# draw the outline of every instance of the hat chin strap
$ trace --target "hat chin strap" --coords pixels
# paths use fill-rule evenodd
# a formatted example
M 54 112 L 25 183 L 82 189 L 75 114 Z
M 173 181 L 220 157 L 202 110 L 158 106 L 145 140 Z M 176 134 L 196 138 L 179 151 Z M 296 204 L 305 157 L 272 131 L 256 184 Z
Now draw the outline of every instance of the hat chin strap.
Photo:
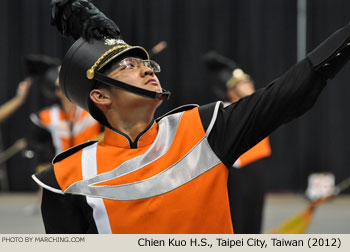
M 162 92 L 157 92 L 148 90 L 130 85 L 123 82 L 118 81 L 105 75 L 98 72 L 95 72 L 94 79 L 108 85 L 112 85 L 123 90 L 133 93 L 138 95 L 156 100 L 168 100 L 170 96 L 170 92 L 163 89 L 162 88 Z

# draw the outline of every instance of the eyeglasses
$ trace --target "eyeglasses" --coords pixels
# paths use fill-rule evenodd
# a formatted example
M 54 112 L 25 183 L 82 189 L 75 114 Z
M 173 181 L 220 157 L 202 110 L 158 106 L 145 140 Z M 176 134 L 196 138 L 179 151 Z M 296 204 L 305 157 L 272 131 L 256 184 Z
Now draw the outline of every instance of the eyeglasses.
M 124 66 L 126 70 L 127 69 L 131 69 L 140 68 L 141 64 L 142 62 L 144 66 L 150 69 L 154 72 L 160 72 L 161 70 L 161 69 L 158 63 L 152 60 L 142 60 L 138 58 L 128 57 L 129 58 L 125 58 L 119 62 L 119 66 Z

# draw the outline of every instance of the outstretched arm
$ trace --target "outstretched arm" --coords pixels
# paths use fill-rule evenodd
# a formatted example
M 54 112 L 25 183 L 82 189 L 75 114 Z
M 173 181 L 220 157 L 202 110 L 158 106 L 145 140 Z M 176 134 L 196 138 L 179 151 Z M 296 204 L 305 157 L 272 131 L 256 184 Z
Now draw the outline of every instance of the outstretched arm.
M 0 122 L 7 118 L 9 116 L 13 113 L 25 102 L 29 89 L 31 85 L 32 81 L 30 78 L 26 78 L 26 79 L 19 83 L 17 90 L 16 96 L 4 104 L 0 106 Z
M 287 122 L 301 115 L 310 109 L 316 101 L 317 97 L 324 87 L 327 79 L 334 77 L 336 74 L 350 58 L 350 24 L 344 27 L 332 35 L 303 60 L 294 66 L 287 72 L 264 88 L 258 90 L 253 94 L 242 99 L 226 108 L 220 107 L 217 116 L 214 126 L 208 138 L 209 143 L 214 151 L 226 166 L 230 167 L 239 156 L 252 147 L 282 124 Z M 203 121 L 207 118 L 206 114 L 212 110 L 209 106 L 205 106 L 199 109 Z

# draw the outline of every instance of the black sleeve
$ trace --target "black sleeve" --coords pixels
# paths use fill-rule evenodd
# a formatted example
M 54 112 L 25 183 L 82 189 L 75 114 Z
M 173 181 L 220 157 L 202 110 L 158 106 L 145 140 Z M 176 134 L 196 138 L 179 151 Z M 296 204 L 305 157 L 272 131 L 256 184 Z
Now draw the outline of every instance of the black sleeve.
M 326 82 L 322 77 L 314 72 L 309 60 L 305 59 L 294 66 L 285 74 L 264 88 L 258 90 L 251 95 L 242 99 L 237 102 L 226 107 L 220 106 L 215 123 L 207 139 L 213 150 L 227 167 L 231 167 L 233 163 L 239 156 L 252 147 L 269 134 L 280 125 L 302 114 L 312 107 Z M 208 112 L 212 115 L 210 111 L 212 106 L 207 106 L 199 109 L 202 122 L 208 121 Z M 207 123 L 203 123 L 205 128 Z
M 44 222 L 45 230 L 47 234 L 76 234 L 93 233 L 97 233 L 96 225 L 93 219 L 93 215 L 91 207 L 87 204 L 86 199 L 84 196 L 73 195 L 67 194 L 64 195 L 55 193 L 45 189 L 43 189 L 42 203 L 41 207 L 43 222 Z
M 215 123 L 208 137 L 209 143 L 214 151 L 227 167 L 231 167 L 233 163 L 239 156 L 252 147 L 269 134 L 280 125 L 289 121 L 301 115 L 313 106 L 319 94 L 326 84 L 326 80 L 334 77 L 349 60 L 350 56 L 350 22 L 347 25 L 339 29 L 317 47 L 303 60 L 294 66 L 286 73 L 263 89 L 258 90 L 250 96 L 246 97 L 231 105 L 225 108 L 221 106 L 218 111 Z M 209 120 L 213 115 L 213 105 L 199 107 L 200 116 L 204 127 L 207 130 Z
M 38 159 L 39 164 L 47 163 L 51 163 L 52 160 L 55 155 L 55 150 L 50 132 L 44 128 L 32 123 L 30 127 L 30 134 L 28 148 L 34 151 L 35 154 Z

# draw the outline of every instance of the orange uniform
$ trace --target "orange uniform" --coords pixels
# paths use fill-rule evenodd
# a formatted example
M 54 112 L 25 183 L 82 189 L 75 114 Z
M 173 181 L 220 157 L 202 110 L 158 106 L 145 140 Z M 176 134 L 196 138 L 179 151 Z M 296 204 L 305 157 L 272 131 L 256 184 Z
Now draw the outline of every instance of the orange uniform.
M 33 123 L 37 126 L 49 132 L 51 136 L 52 143 L 54 147 L 55 151 L 55 155 L 74 146 L 85 142 L 89 140 L 93 140 L 97 139 L 100 133 L 101 129 L 101 125 L 94 119 L 84 110 L 76 106 L 75 112 L 69 115 L 58 105 L 54 105 L 50 107 L 42 110 L 36 114 L 31 114 L 30 118 Z
M 173 114 L 153 123 L 139 139 L 136 148 L 130 148 L 130 143 L 125 136 L 110 129 L 106 129 L 104 142 L 94 142 L 62 160 L 60 156 L 56 157 L 54 168 L 54 173 L 59 187 L 58 191 L 45 185 L 42 186 L 52 191 L 81 195 L 85 195 L 87 202 L 94 211 L 94 220 L 99 233 L 233 233 L 227 194 L 227 189 L 226 185 L 228 170 L 217 157 L 210 147 L 198 113 L 198 107 L 187 111 Z M 209 200 L 213 204 L 207 204 Z

